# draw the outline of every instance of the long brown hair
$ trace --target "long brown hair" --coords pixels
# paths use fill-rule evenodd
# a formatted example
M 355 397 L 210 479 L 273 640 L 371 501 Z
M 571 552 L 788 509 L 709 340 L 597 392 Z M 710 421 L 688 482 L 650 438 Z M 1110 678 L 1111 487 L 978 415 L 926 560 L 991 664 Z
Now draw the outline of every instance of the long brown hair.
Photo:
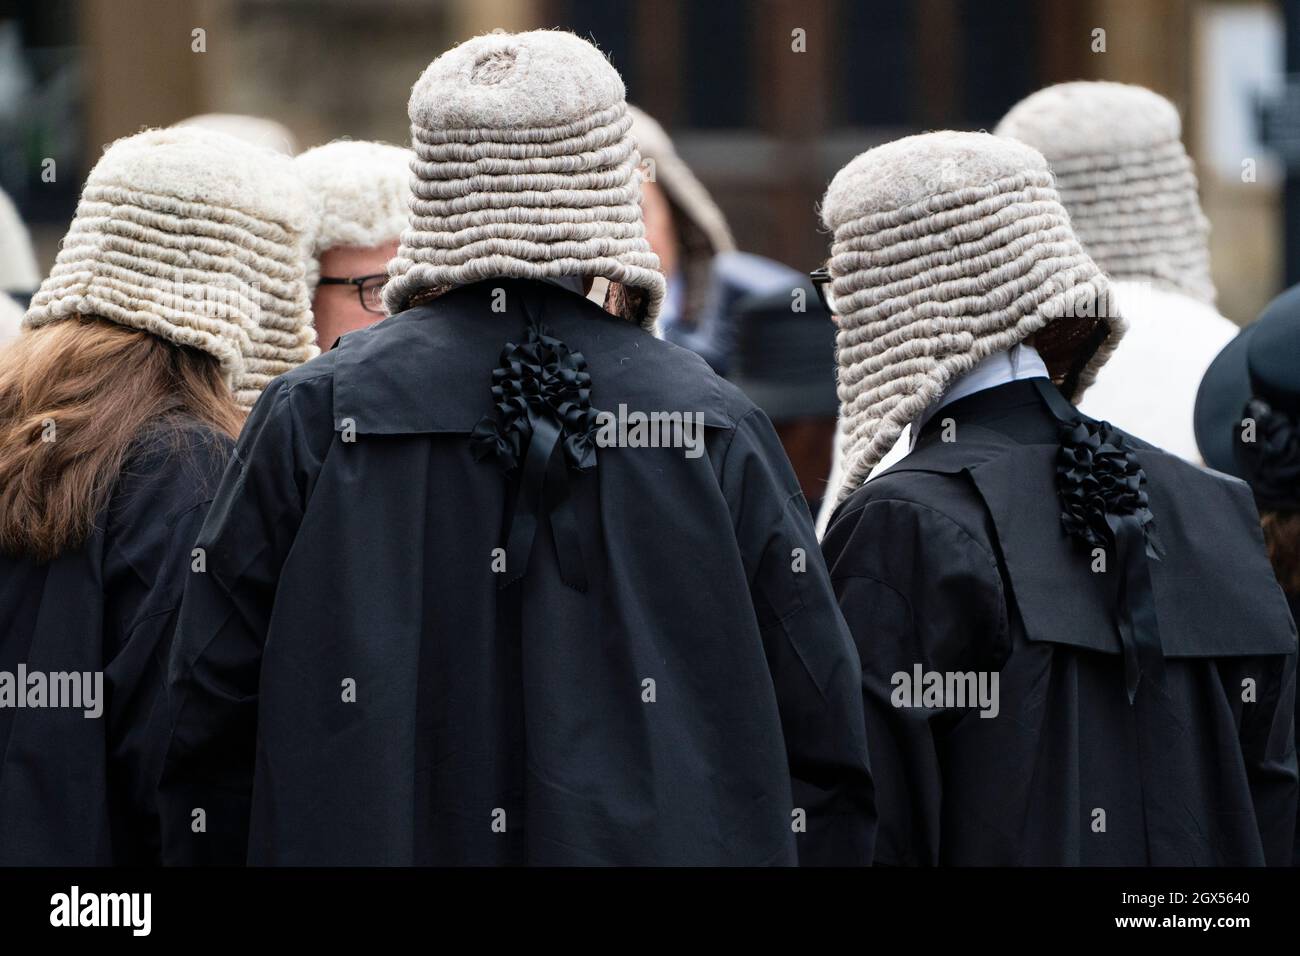
M 151 427 L 188 417 L 234 438 L 243 420 L 215 358 L 205 353 L 173 344 L 152 334 L 92 317 L 75 316 L 27 331 L 0 349 L 0 551 L 47 561 L 84 543 L 111 494 L 132 445 Z
M 1261 512 L 1261 523 L 1269 557 L 1280 585 L 1289 597 L 1300 595 L 1300 512 L 1266 510 Z

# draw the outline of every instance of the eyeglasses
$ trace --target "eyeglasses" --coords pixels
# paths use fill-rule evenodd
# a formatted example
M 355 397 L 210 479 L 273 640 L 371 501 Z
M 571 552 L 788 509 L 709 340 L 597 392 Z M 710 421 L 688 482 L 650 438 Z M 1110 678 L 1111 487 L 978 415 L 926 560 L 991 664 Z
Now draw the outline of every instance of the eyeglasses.
M 828 290 L 832 282 L 832 276 L 824 265 L 812 271 L 808 274 L 821 304 L 828 312 L 833 312 L 829 299 Z
M 319 280 L 320 285 L 351 285 L 357 288 L 361 307 L 368 312 L 378 314 L 384 314 L 382 290 L 389 277 L 385 272 L 358 277 L 342 277 L 322 276 Z

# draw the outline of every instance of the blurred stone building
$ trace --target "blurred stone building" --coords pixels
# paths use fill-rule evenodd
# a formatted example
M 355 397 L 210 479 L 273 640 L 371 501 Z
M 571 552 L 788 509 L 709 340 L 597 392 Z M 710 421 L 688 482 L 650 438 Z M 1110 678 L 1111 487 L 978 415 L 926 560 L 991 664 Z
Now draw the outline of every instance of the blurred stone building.
M 1262 173 L 1251 183 L 1231 174 L 1233 149 L 1203 127 L 1209 102 L 1225 108 L 1215 93 L 1224 12 L 1265 24 L 1263 43 L 1280 34 L 1281 13 L 1268 0 L 1001 0 L 998 4 L 957 0 L 258 0 L 31 0 L 0 7 L 0 52 L 4 51 L 4 24 L 15 25 L 32 77 L 7 94 L 28 97 L 17 118 L 5 118 L 6 85 L 0 75 L 0 177 L 36 226 L 46 264 L 71 211 L 79 178 L 106 142 L 135 130 L 210 111 L 254 113 L 286 123 L 305 147 L 342 135 L 402 142 L 407 138 L 405 103 L 412 82 L 435 55 L 458 40 L 486 30 L 562 26 L 595 39 L 625 75 L 631 98 L 660 119 L 729 215 L 741 246 L 807 270 L 826 254 L 814 209 L 832 173 L 865 147 L 909 132 L 942 127 L 991 128 L 1012 103 L 1045 83 L 1092 77 L 1144 84 L 1175 100 L 1183 111 L 1187 142 L 1200 166 L 1204 203 L 1214 226 L 1214 263 L 1224 311 L 1241 322 L 1251 317 L 1283 283 L 1278 175 L 1264 156 Z M 48 190 L 35 165 L 57 150 L 61 182 Z M 1228 155 L 1208 164 L 1204 154 L 1218 147 Z

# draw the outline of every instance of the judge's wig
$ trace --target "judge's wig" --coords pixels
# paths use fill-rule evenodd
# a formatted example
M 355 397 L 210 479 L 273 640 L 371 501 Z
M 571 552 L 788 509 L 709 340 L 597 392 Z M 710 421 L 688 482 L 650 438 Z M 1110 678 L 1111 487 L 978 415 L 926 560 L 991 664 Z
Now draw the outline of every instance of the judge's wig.
M 1217 295 L 1211 278 L 1208 243 L 1209 225 L 1199 203 L 1194 167 L 1181 141 L 1181 122 L 1174 104 L 1144 87 L 1111 82 L 1071 82 L 1041 89 L 1010 109 L 994 132 L 1025 142 L 1043 153 L 1055 175 L 1058 191 L 1084 249 L 1110 278 L 1141 280 L 1168 287 L 1212 305 Z
M 397 240 L 407 225 L 410 169 L 414 155 L 410 150 L 379 142 L 339 140 L 306 151 L 295 159 L 295 165 L 314 203 L 315 215 L 307 264 L 307 280 L 310 294 L 314 295 L 320 276 L 320 256 L 335 247 L 372 248 Z
M 91 171 L 52 270 L 33 297 L 25 322 L 34 328 L 75 315 L 100 317 L 214 355 L 233 386 L 240 406 L 249 409 L 269 380 L 317 354 L 303 264 L 306 231 L 311 219 L 309 201 L 289 158 L 220 133 L 188 127 L 146 131 L 114 142 Z
M 833 307 L 840 320 L 837 343 L 841 429 L 845 437 L 845 480 L 837 493 L 840 501 L 862 483 L 899 436 L 954 381 L 986 357 L 1032 338 L 1054 380 L 1070 398 L 1078 398 L 1114 349 L 1125 325 L 1111 305 L 1107 280 L 1079 245 L 1041 154 L 1023 144 L 982 133 L 938 132 L 903 138 L 861 154 L 838 173 L 829 186 L 822 207 L 823 224 L 834 233 L 830 261 Z
M 421 292 L 498 276 L 531 279 L 568 276 L 601 277 L 620 284 L 625 296 L 636 299 L 635 317 L 652 329 L 666 291 L 659 261 L 646 240 L 640 202 L 639 158 L 621 76 L 595 47 L 571 33 L 545 30 L 518 34 L 492 33 L 465 42 L 435 59 L 414 86 L 409 104 L 414 153 L 410 225 L 402 237 L 384 294 L 389 312 L 400 312 Z

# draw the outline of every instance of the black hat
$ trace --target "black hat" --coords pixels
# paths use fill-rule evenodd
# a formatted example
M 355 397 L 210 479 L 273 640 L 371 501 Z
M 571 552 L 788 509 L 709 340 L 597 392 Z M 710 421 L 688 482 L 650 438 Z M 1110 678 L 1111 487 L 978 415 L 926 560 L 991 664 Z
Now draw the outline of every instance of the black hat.
M 1195 402 L 1194 427 L 1198 448 L 1209 467 L 1249 481 L 1261 508 L 1273 510 L 1300 510 L 1300 284 L 1273 299 L 1254 323 L 1244 329 L 1220 352 L 1203 377 Z
M 811 416 L 835 417 L 838 412 L 835 352 L 835 325 L 829 313 L 820 304 L 810 282 L 788 290 L 749 296 L 736 304 L 737 342 L 732 371 L 727 377 L 774 421 Z M 805 294 L 800 298 L 793 293 L 801 287 Z

